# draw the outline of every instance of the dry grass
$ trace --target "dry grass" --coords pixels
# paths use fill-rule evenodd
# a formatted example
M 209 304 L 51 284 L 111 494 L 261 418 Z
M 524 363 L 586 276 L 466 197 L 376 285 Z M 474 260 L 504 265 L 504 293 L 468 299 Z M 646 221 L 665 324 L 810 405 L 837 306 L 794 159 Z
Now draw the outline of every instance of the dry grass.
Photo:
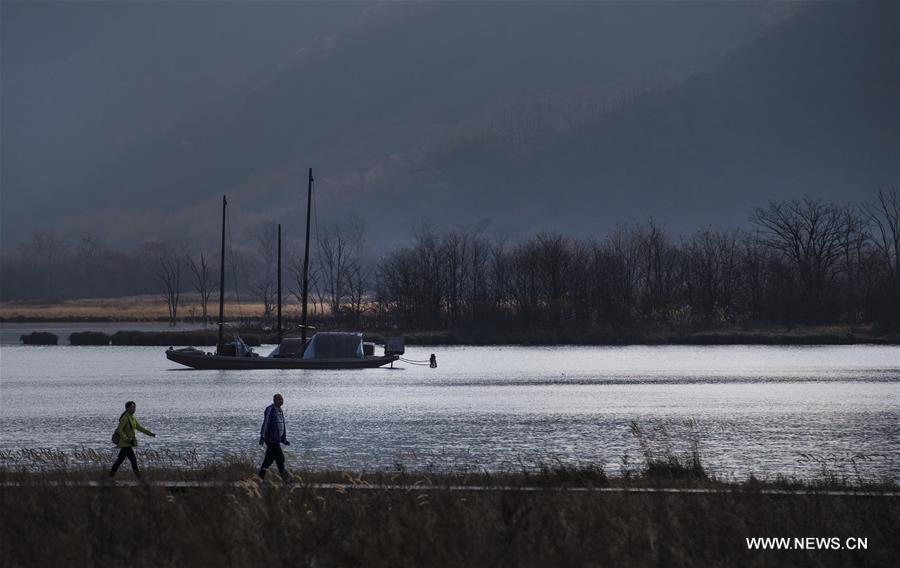
M 117 298 L 92 298 L 69 300 L 57 303 L 36 303 L 0 302 L 0 319 L 7 320 L 21 319 L 39 321 L 96 320 L 131 321 L 151 320 L 165 321 L 168 316 L 166 302 L 158 295 L 140 295 Z M 243 301 L 238 304 L 228 298 L 225 307 L 227 317 L 260 317 L 264 312 L 264 304 L 251 301 Z M 182 294 L 179 309 L 179 320 L 183 321 L 190 317 L 190 310 L 194 309 L 195 317 L 199 318 L 201 310 L 198 298 L 195 294 Z M 291 303 L 284 305 L 284 316 L 299 317 L 299 307 Z M 217 300 L 211 302 L 208 309 L 210 314 L 216 312 L 218 305 Z M 311 305 L 310 310 L 314 310 L 316 314 L 324 313 L 322 305 Z
M 79 299 L 49 304 L 42 304 L 7 302 L 0 303 L 0 317 L 5 319 L 22 318 L 41 318 L 49 320 L 106 318 L 124 320 L 140 320 L 149 319 L 153 320 L 168 317 L 164 301 L 157 296 L 131 296 L 130 297 L 95 299 Z
M 120 321 L 165 320 L 168 316 L 166 304 L 161 297 L 153 295 L 142 295 L 117 298 L 94 298 L 70 300 L 57 303 L 36 304 L 32 303 L 0 302 L 0 317 L 5 320 L 24 319 L 53 321 L 78 320 L 116 320 Z M 226 314 L 244 314 L 249 317 L 261 315 L 264 311 L 262 303 L 242 302 L 239 306 L 232 303 L 226 306 Z M 194 295 L 184 293 L 179 310 L 179 319 L 190 317 L 189 310 L 193 308 L 197 318 L 201 312 L 200 305 Z M 209 308 L 213 312 L 218 307 L 211 304 Z
M 719 494 L 633 494 L 487 491 L 451 492 L 445 487 L 460 484 L 555 487 L 605 485 L 652 485 L 661 482 L 643 472 L 627 478 L 608 479 L 599 468 L 570 468 L 557 464 L 524 472 L 408 473 L 401 468 L 386 472 L 295 472 L 296 483 L 260 485 L 253 477 L 254 456 L 232 456 L 220 463 L 200 464 L 195 455 L 141 451 L 147 477 L 168 479 L 245 480 L 234 486 L 170 490 L 156 485 L 83 487 L 52 485 L 51 480 L 102 479 L 113 453 L 82 450 L 80 468 L 70 466 L 75 456 L 52 450 L 24 450 L 4 454 L 0 482 L 25 479 L 33 484 L 27 487 L 0 487 L 0 505 L 7 520 L 0 524 L 0 555 L 7 566 L 249 566 L 272 565 L 307 566 L 743 566 L 887 566 L 896 562 L 900 549 L 895 533 L 900 517 L 897 498 L 759 494 L 751 484 L 736 488 L 746 490 Z M 748 551 L 745 538 L 761 536 L 867 537 L 868 551 Z M 342 491 L 312 487 L 310 483 L 327 481 L 416 486 L 416 491 L 380 489 Z M 678 476 L 683 482 L 710 484 L 716 481 Z M 118 477 L 131 479 L 126 466 Z
M 831 477 L 810 481 L 777 479 L 727 483 L 708 477 L 692 440 L 685 455 L 676 455 L 659 442 L 659 432 L 646 432 L 634 423 L 631 428 L 644 453 L 643 465 L 610 479 L 601 468 L 552 462 L 498 473 L 462 466 L 452 471 L 409 471 L 400 463 L 391 471 L 293 471 L 293 484 L 282 484 L 274 470 L 265 486 L 254 477 L 258 454 L 230 455 L 219 461 L 203 463 L 194 452 L 138 450 L 146 479 L 228 481 L 237 483 L 199 488 L 168 488 L 157 485 L 84 487 L 53 484 L 58 481 L 109 480 L 106 472 L 116 451 L 33 449 L 0 452 L 0 505 L 8 522 L 0 523 L 0 556 L 8 566 L 220 566 L 298 565 L 303 566 L 737 566 L 887 566 L 900 556 L 900 543 L 894 534 L 900 520 L 900 498 L 867 496 L 769 495 L 757 491 L 768 487 L 863 489 L 856 483 Z M 749 551 L 746 537 L 779 537 L 861 537 L 869 539 L 866 551 Z M 449 491 L 455 485 L 556 488 L 569 487 L 712 487 L 727 490 L 716 494 L 577 493 L 553 491 Z M 319 488 L 312 484 L 327 482 L 379 486 L 365 491 Z M 134 479 L 126 464 L 117 478 Z M 863 488 L 898 490 L 893 483 Z M 4 487 L 10 481 L 28 482 L 28 486 Z M 411 490 L 383 488 L 387 484 Z

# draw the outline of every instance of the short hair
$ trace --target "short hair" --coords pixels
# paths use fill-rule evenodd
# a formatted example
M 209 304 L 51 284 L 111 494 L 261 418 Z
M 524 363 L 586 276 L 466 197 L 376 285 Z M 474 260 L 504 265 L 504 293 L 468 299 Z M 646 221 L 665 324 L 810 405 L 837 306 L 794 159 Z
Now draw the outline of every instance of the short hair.
M 137 404 L 133 401 L 127 401 L 125 404 L 126 411 L 130 406 Z
M 277 393 L 273 396 L 273 402 L 279 398 L 282 398 L 283 400 L 283 396 L 281 394 Z

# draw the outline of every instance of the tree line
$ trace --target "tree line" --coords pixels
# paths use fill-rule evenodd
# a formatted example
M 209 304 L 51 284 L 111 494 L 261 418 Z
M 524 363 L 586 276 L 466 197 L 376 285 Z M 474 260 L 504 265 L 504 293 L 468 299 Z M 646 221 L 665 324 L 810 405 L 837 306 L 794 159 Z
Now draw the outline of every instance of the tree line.
M 900 326 L 900 198 L 896 189 L 880 191 L 875 201 L 853 205 L 839 205 L 812 198 L 773 202 L 750 212 L 748 229 L 727 231 L 704 228 L 675 239 L 654 221 L 619 227 L 603 238 L 575 239 L 551 231 L 515 241 L 485 237 L 482 231 L 416 231 L 414 242 L 374 260 L 365 253 L 363 228 L 359 221 L 325 228 L 311 248 L 310 293 L 311 316 L 321 321 L 372 328 L 411 330 L 549 330 L 575 333 L 654 326 L 689 326 L 712 328 L 725 325 L 867 323 L 890 327 Z M 92 236 L 70 244 L 50 233 L 38 233 L 2 259 L 3 300 L 35 299 L 49 301 L 80 297 L 161 294 L 172 322 L 184 319 L 186 306 L 194 318 L 209 318 L 209 303 L 218 287 L 218 252 L 189 252 L 175 243 L 149 242 L 130 252 L 115 251 Z M 226 279 L 248 299 L 263 305 L 262 314 L 240 314 L 273 320 L 277 286 L 275 273 L 276 231 L 274 223 L 265 223 L 226 256 Z M 291 242 L 284 255 L 284 300 L 295 309 L 301 298 L 303 250 Z
M 852 206 L 837 205 L 811 198 L 770 203 L 751 212 L 749 230 L 720 231 L 704 228 L 676 241 L 655 221 L 619 228 L 602 239 L 573 239 L 557 233 L 542 233 L 518 242 L 491 240 L 471 232 L 419 233 L 414 244 L 385 256 L 377 265 L 373 286 L 373 318 L 379 327 L 446 329 L 484 326 L 552 330 L 583 331 L 664 325 L 692 325 L 710 328 L 722 325 L 864 323 L 897 326 L 900 322 L 900 205 L 897 190 L 881 191 L 876 202 Z

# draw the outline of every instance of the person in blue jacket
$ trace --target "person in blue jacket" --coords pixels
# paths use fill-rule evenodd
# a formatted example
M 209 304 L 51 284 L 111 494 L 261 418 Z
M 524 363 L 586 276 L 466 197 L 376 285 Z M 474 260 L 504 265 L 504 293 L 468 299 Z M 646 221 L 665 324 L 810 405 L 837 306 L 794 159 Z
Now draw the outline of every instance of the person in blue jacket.
M 289 479 L 285 465 L 285 458 L 281 448 L 282 444 L 289 446 L 291 442 L 287 441 L 284 416 L 281 408 L 284 402 L 282 394 L 275 394 L 273 398 L 273 404 L 268 406 L 264 412 L 264 418 L 260 433 L 259 444 L 266 446 L 266 453 L 258 474 L 260 478 L 264 479 L 268 468 L 274 462 L 277 466 L 282 479 L 287 480 Z

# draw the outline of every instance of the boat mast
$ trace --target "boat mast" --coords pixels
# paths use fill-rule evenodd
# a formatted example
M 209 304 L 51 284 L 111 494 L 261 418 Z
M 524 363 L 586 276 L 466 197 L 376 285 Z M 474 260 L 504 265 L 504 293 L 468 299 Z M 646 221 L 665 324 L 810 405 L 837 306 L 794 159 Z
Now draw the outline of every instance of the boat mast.
M 224 290 L 225 268 L 225 231 L 227 199 L 223 194 L 222 219 L 221 250 L 220 253 L 220 275 L 219 298 L 219 310 L 218 333 L 216 352 L 217 355 L 222 352 L 223 342 L 224 312 Z
M 310 227 L 310 220 L 311 200 L 313 179 L 312 168 L 309 167 L 307 212 L 306 221 L 305 249 L 303 275 L 302 310 L 301 335 L 303 345 L 305 345 L 307 333 L 307 316 L 308 294 L 309 249 Z
M 282 338 L 282 235 L 281 224 L 278 224 L 278 241 L 277 264 L 277 337 L 280 345 Z

